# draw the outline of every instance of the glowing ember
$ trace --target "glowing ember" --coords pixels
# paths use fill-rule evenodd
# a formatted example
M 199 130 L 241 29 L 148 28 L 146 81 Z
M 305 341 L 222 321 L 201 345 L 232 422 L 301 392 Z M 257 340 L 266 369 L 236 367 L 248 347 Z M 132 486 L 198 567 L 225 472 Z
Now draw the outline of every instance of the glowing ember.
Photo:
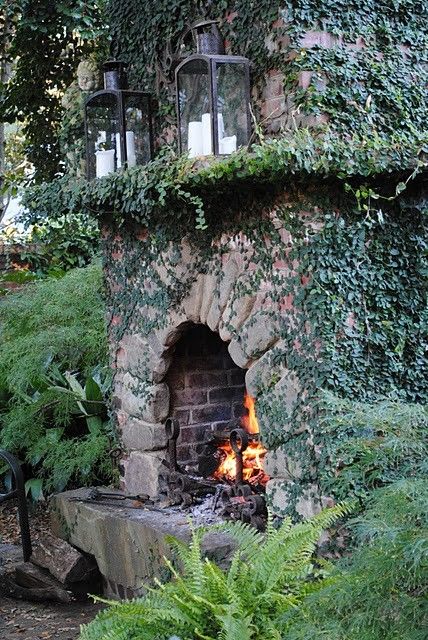
M 244 464 L 243 475 L 243 480 L 254 484 L 260 484 L 265 485 L 269 478 L 263 470 L 263 466 L 262 462 L 266 454 L 266 450 L 257 439 L 250 440 L 248 447 L 243 453 L 243 460 Z M 235 454 L 232 449 L 229 442 L 219 445 L 219 449 L 222 459 L 214 477 L 220 480 L 234 481 L 236 476 L 236 463 Z M 248 411 L 248 415 L 244 416 L 241 421 L 242 427 L 250 434 L 254 435 L 259 433 L 259 427 L 255 411 L 255 403 L 254 398 L 246 394 L 244 400 L 244 406 Z

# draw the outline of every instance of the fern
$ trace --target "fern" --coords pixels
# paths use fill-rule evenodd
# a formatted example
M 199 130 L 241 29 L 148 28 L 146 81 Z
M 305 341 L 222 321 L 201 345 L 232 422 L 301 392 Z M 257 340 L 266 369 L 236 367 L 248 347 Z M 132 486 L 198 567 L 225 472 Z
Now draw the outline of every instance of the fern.
M 201 544 L 205 530 L 193 529 L 191 545 L 170 538 L 183 570 L 182 575 L 166 560 L 173 575 L 172 581 L 149 590 L 146 598 L 114 605 L 99 614 L 93 622 L 82 629 L 81 640 L 146 640 L 168 640 L 173 634 L 184 640 L 280 640 L 284 610 L 297 607 L 310 589 L 307 579 L 314 577 L 311 559 L 324 526 L 329 526 L 338 518 L 349 512 L 349 507 L 341 505 L 322 513 L 306 522 L 294 526 L 287 520 L 276 530 L 270 522 L 265 537 L 244 523 L 228 523 L 219 527 L 235 539 L 237 546 L 228 571 L 224 571 L 202 555 Z

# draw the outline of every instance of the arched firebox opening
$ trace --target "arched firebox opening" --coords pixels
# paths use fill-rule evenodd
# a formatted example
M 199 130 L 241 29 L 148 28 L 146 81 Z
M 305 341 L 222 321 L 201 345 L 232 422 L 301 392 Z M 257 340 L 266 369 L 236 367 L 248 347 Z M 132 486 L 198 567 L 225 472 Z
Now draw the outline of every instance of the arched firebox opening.
M 171 349 L 172 355 L 171 364 L 165 379 L 170 389 L 170 416 L 178 420 L 180 427 L 180 434 L 177 444 L 177 457 L 180 464 L 192 466 L 197 463 L 199 454 L 198 446 L 212 436 L 228 433 L 240 424 L 247 411 L 244 405 L 245 390 L 245 370 L 236 365 L 229 354 L 227 344 L 221 340 L 218 334 L 212 331 L 206 325 L 192 324 L 182 335 L 176 344 Z

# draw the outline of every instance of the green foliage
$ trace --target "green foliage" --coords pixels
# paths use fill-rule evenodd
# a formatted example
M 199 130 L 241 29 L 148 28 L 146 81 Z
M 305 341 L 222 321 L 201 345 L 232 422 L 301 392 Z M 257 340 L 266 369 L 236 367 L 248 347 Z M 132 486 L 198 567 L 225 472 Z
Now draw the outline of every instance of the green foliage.
M 24 261 L 28 262 L 32 270 L 39 275 L 48 274 L 60 275 L 73 268 L 82 267 L 90 263 L 99 254 L 99 235 L 98 226 L 94 219 L 83 213 L 81 214 L 70 214 L 57 218 L 48 218 L 31 227 L 31 232 L 27 240 L 37 245 L 37 249 L 33 251 L 26 250 L 24 245 L 24 250 L 21 256 Z
M 20 185 L 25 181 L 27 176 L 31 169 L 31 167 L 25 155 L 25 149 L 26 141 L 22 130 L 22 126 L 11 126 L 5 125 L 5 144 L 4 148 L 5 160 L 5 168 L 4 173 L 1 177 L 0 190 L 1 194 L 7 198 L 17 196 Z
M 428 414 L 426 406 L 384 400 L 373 404 L 352 401 L 338 398 L 327 393 L 324 402 L 323 416 L 317 433 L 320 455 L 319 468 L 323 494 L 335 496 L 339 501 L 352 495 L 366 501 L 373 489 L 387 485 L 404 478 L 419 478 L 428 476 L 428 443 L 427 439 L 428 423 Z
M 235 538 L 238 546 L 228 571 L 223 571 L 203 556 L 201 546 L 204 530 L 194 530 L 191 544 L 172 539 L 171 543 L 183 568 L 182 574 L 175 570 L 171 563 L 167 562 L 174 579 L 151 590 L 146 597 L 129 603 L 111 603 L 111 608 L 99 614 L 94 622 L 82 630 L 81 640 L 153 639 L 168 640 L 174 633 L 185 640 L 209 640 L 280 640 L 280 619 L 286 610 L 297 607 L 307 593 L 317 589 L 317 572 L 311 560 L 318 540 L 323 530 L 350 510 L 342 505 L 326 511 L 303 523 L 294 526 L 286 519 L 277 530 L 270 523 L 265 537 L 247 525 L 240 523 L 230 523 L 222 528 Z
M 427 591 L 428 575 L 428 481 L 415 479 L 410 481 L 401 481 L 373 492 L 366 512 L 353 525 L 359 537 L 359 546 L 350 556 L 340 562 L 333 573 L 331 583 L 321 587 L 319 591 L 309 596 L 298 611 L 285 611 L 284 640 L 319 640 L 327 638 L 333 640 L 425 640 L 428 623 Z
M 117 172 L 91 182 L 71 176 L 65 176 L 27 190 L 22 203 L 28 211 L 27 221 L 59 217 L 87 209 L 98 217 L 110 212 L 120 222 L 131 217 L 144 224 L 154 227 L 162 220 L 176 225 L 178 221 L 185 227 L 204 229 L 218 218 L 216 212 L 220 198 L 229 195 L 232 188 L 235 195 L 235 204 L 240 203 L 235 190 L 241 186 L 251 195 L 267 185 L 274 185 L 276 190 L 291 176 L 307 176 L 326 178 L 333 173 L 347 179 L 361 175 L 370 176 L 389 170 L 400 170 L 403 165 L 412 166 L 416 174 L 423 164 L 416 161 L 405 139 L 373 138 L 370 143 L 356 136 L 345 142 L 336 142 L 332 132 L 327 132 L 325 137 L 314 139 L 308 130 L 300 130 L 294 137 L 271 140 L 247 150 L 242 150 L 225 159 L 207 161 L 204 165 L 197 161 L 177 156 L 168 148 L 155 160 L 144 166 Z
M 428 247 L 427 240 L 427 218 L 415 202 L 402 200 L 393 208 L 374 211 L 363 217 L 354 214 L 338 216 L 335 212 L 325 214 L 323 232 L 313 235 L 310 243 L 299 250 L 302 272 L 311 275 L 311 285 L 303 292 L 305 311 L 313 324 L 313 330 L 324 346 L 324 385 L 339 394 L 358 399 L 391 396 L 414 402 L 427 402 L 427 373 L 428 369 L 426 285 Z
M 10 40 L 9 46 L 0 53 L 7 53 L 7 59 L 15 62 L 14 75 L 5 87 L 0 87 L 0 118 L 4 121 L 13 122 L 17 120 L 23 124 L 23 131 L 26 141 L 26 157 L 35 167 L 34 177 L 37 181 L 52 179 L 60 169 L 60 152 L 58 138 L 58 127 L 63 112 L 60 101 L 61 94 L 74 78 L 78 63 L 82 57 L 92 52 L 97 44 L 97 39 L 105 36 L 105 24 L 103 16 L 103 2 L 85 2 L 81 0 L 53 3 L 47 0 L 23 0 L 15 3 L 1 3 L 3 18 L 7 14 L 12 25 L 7 34 Z
M 111 469 L 108 453 L 112 436 L 107 414 L 106 404 L 110 383 L 105 367 L 107 359 L 103 301 L 101 295 L 101 275 L 99 265 L 80 270 L 75 269 L 59 280 L 49 279 L 28 285 L 22 293 L 7 296 L 0 305 L 0 388 L 2 392 L 0 410 L 0 446 L 17 454 L 34 468 L 39 477 L 44 477 L 46 490 L 61 490 L 69 483 L 86 483 L 108 479 Z

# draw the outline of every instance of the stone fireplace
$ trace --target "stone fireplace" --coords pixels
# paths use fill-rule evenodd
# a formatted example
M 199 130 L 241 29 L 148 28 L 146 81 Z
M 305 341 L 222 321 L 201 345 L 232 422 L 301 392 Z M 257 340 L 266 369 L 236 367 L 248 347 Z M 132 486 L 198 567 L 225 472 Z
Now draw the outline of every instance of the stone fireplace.
M 308 515 L 321 508 L 313 465 L 300 463 L 287 455 L 288 444 L 297 438 L 312 461 L 316 456 L 311 434 L 311 380 L 301 378 L 298 363 L 303 360 L 316 370 L 320 347 L 296 299 L 311 279 L 299 273 L 298 263 L 292 254 L 293 236 L 278 212 L 284 209 L 283 201 L 262 212 L 267 232 L 222 231 L 204 249 L 191 233 L 166 242 L 162 248 L 153 247 L 154 236 L 141 226 L 131 221 L 119 230 L 109 221 L 104 226 L 105 273 L 110 307 L 109 326 L 111 357 L 115 373 L 113 403 L 122 453 L 120 465 L 121 488 L 129 494 L 145 494 L 156 501 L 164 491 L 163 479 L 169 467 L 165 422 L 168 417 L 176 418 L 180 427 L 177 454 L 179 464 L 191 470 L 197 465 L 200 447 L 208 435 L 228 432 L 241 423 L 245 414 L 244 395 L 253 397 L 263 445 L 268 450 L 263 464 L 269 479 L 266 489 L 268 499 L 276 512 L 285 513 L 291 503 L 300 515 Z M 317 211 L 313 216 L 304 211 L 300 223 L 310 236 L 319 227 Z

